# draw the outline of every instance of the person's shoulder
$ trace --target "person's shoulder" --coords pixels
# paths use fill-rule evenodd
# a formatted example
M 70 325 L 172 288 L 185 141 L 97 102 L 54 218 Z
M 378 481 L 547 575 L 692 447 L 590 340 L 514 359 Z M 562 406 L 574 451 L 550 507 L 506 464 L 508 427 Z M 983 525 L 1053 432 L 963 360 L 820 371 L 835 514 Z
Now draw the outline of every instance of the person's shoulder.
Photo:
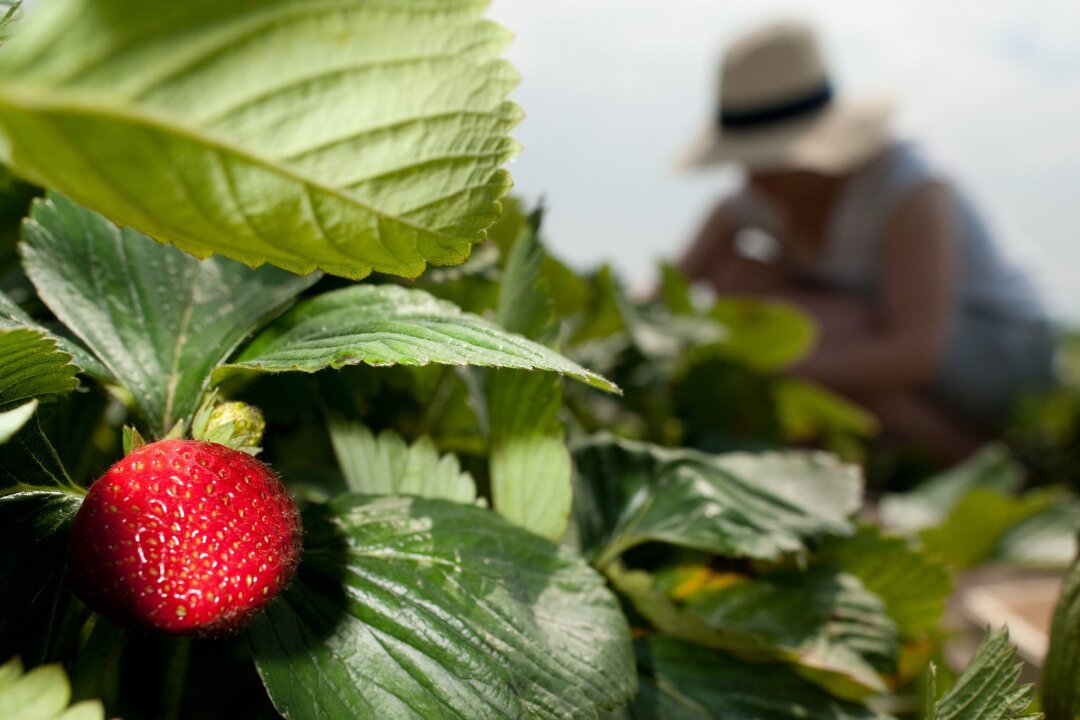
M 922 146 L 910 139 L 898 138 L 891 142 L 859 171 L 857 183 L 886 207 L 893 207 L 907 198 L 914 192 L 927 187 L 946 187 L 950 184 L 947 179 L 931 161 Z

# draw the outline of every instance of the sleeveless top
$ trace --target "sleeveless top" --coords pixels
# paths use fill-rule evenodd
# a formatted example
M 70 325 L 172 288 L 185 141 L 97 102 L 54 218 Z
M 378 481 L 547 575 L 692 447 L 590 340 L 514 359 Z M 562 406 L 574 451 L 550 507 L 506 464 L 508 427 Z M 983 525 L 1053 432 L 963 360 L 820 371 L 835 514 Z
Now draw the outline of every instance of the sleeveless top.
M 856 293 L 872 300 L 877 297 L 881 282 L 880 252 L 886 224 L 894 209 L 917 187 L 927 182 L 938 182 L 943 179 L 929 165 L 914 145 L 908 142 L 897 141 L 851 176 L 844 184 L 831 215 L 827 220 L 822 250 L 811 266 L 800 269 L 805 280 L 820 287 Z M 1004 258 L 987 227 L 966 198 L 950 185 L 946 184 L 955 199 L 958 213 L 962 268 L 958 295 L 959 311 L 1004 320 L 1043 320 L 1046 316 L 1035 290 L 1027 278 Z M 758 227 L 773 236 L 783 246 L 785 234 L 780 215 L 767 201 L 745 187 L 736 197 L 734 208 L 748 225 Z

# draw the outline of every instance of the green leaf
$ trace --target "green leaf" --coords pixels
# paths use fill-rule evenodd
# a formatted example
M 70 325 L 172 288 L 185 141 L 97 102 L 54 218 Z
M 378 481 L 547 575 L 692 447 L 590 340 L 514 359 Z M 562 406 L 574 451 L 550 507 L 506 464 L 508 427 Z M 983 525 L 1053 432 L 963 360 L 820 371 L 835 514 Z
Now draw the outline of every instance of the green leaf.
M 0 59 L 0 158 L 39 184 L 59 190 L 122 225 L 129 225 L 202 258 L 216 252 L 252 265 L 268 262 L 301 274 L 318 268 L 356 280 L 375 270 L 414 278 L 428 263 L 458 264 L 498 215 L 498 199 L 509 188 L 509 175 L 499 167 L 519 150 L 508 134 L 522 114 L 506 97 L 519 81 L 514 69 L 498 57 L 511 37 L 503 28 L 480 18 L 487 2 L 468 0 L 373 3 L 270 0 L 253 6 L 248 0 L 196 0 L 147 6 L 143 0 L 50 0 L 47 11 L 31 13 Z
M 565 317 L 579 313 L 586 308 L 592 294 L 592 289 L 587 279 L 580 276 L 555 257 L 548 255 L 543 260 L 540 275 L 549 284 L 554 309 L 559 317 Z M 523 208 L 521 198 L 509 195 L 502 200 L 502 214 L 498 221 L 488 229 L 488 235 L 498 249 L 504 266 L 510 255 L 513 247 L 527 226 L 529 219 Z
M 194 415 L 213 369 L 226 359 L 243 339 L 283 309 L 296 295 L 316 281 L 316 276 L 298 277 L 269 267 L 254 271 L 236 263 L 218 258 L 200 261 L 171 247 L 162 246 L 132 229 L 119 229 L 104 218 L 56 194 L 34 204 L 31 217 L 24 225 L 23 262 L 43 301 L 96 354 L 113 375 L 129 392 L 154 435 L 161 437 L 179 421 L 188 422 Z
M 496 321 L 499 326 L 532 339 L 549 340 L 555 325 L 551 292 L 546 280 L 541 277 L 543 265 L 547 255 L 539 239 L 539 229 L 542 222 L 543 210 L 540 206 L 529 215 L 527 225 L 508 253 L 498 296 Z
M 309 372 L 363 363 L 374 366 L 448 364 L 556 371 L 606 391 L 618 391 L 615 385 L 545 347 L 508 332 L 424 292 L 391 285 L 358 285 L 322 294 L 302 302 L 261 332 L 228 367 L 270 372 L 297 371 Z
M 77 369 L 81 369 L 87 373 L 104 380 L 110 380 L 111 376 L 109 372 L 92 353 L 70 338 L 53 334 L 45 327 L 37 323 L 6 295 L 0 291 L 0 320 L 41 332 L 55 340 L 58 349 L 72 356 Z
M 1009 643 L 1007 630 L 1002 629 L 988 634 L 971 663 L 952 688 L 937 702 L 930 700 L 927 711 L 927 720 L 1038 720 L 1043 717 L 1041 713 L 1028 712 L 1034 693 L 1031 685 L 1016 687 L 1016 683 L 1020 676 L 1021 664 L 1015 660 L 1015 648 Z
M 23 653 L 28 657 L 40 658 L 49 654 L 48 644 L 54 639 L 49 636 L 59 632 L 59 623 L 54 617 L 59 604 L 74 600 L 65 579 L 68 561 L 70 524 L 81 503 L 81 498 L 68 492 L 33 490 L 0 496 L 0 646 L 7 652 Z M 7 714 L 0 712 L 0 717 L 8 718 Z
M 878 506 L 884 524 L 892 529 L 904 532 L 914 532 L 940 524 L 965 496 L 973 489 L 984 488 L 1008 495 L 1020 488 L 1024 471 L 1012 458 L 1004 446 L 992 444 L 982 449 L 962 464 L 925 481 L 914 490 L 904 494 L 886 494 Z
M 655 636 L 637 643 L 640 671 L 640 692 L 624 714 L 632 720 L 734 720 L 738 719 L 771 720 L 877 720 L 882 717 L 859 703 L 838 699 L 794 674 L 791 669 L 782 665 L 748 663 L 698 645 L 661 636 Z
M 21 660 L 14 658 L 0 666 L 0 716 L 8 720 L 105 720 L 104 709 L 100 702 L 95 700 L 81 702 L 69 707 L 71 688 L 63 668 L 59 665 L 40 666 L 25 674 Z
M 451 454 L 441 456 L 429 438 L 423 437 L 409 446 L 398 434 L 390 430 L 383 431 L 376 438 L 366 426 L 331 416 L 328 423 L 333 448 L 348 488 L 352 492 L 376 495 L 413 495 L 430 498 L 438 498 L 461 503 L 473 503 L 476 499 L 475 482 L 470 474 L 461 470 L 458 458 Z
M 1034 491 L 1018 498 L 1007 497 L 987 488 L 977 488 L 968 493 L 953 510 L 941 525 L 923 531 L 920 536 L 926 554 L 958 568 L 971 568 L 995 555 L 998 544 L 1006 533 L 1023 521 L 1047 509 L 1060 500 L 1059 494 L 1053 490 Z
M 797 378 L 781 377 L 774 380 L 773 387 L 780 421 L 786 438 L 790 441 L 802 441 L 817 438 L 847 435 L 864 438 L 873 436 L 879 429 L 878 421 L 871 413 L 826 389 Z
M 1056 503 L 1042 511 L 1020 522 L 1007 531 L 995 548 L 994 560 L 1022 566 L 1057 569 L 1067 568 L 1078 553 L 1077 531 L 1080 527 L 1080 501 L 1073 497 Z
M 582 546 L 603 566 L 639 543 L 658 541 L 728 556 L 767 560 L 807 553 L 807 541 L 826 535 L 848 535 L 852 530 L 849 517 L 860 505 L 862 485 L 858 469 L 823 453 L 805 452 L 712 455 L 684 449 L 673 450 L 601 435 L 573 451 L 579 478 L 574 512 Z
M 817 330 L 807 316 L 796 307 L 779 302 L 742 299 L 723 299 L 716 303 L 710 313 L 711 317 L 724 325 L 728 331 L 723 353 L 726 358 L 738 360 L 758 371 L 769 372 L 781 369 L 797 361 L 810 351 L 817 339 Z
M 4 444 L 14 436 L 30 419 L 34 415 L 39 402 L 35 399 L 18 406 L 11 410 L 0 412 L 0 444 Z
M 70 478 L 56 451 L 42 431 L 38 417 L 32 417 L 5 443 L 0 445 L 0 490 L 54 489 L 59 488 L 80 493 L 83 492 Z
M 883 602 L 863 586 L 856 577 L 822 565 L 806 570 L 778 570 L 756 578 L 732 573 L 716 573 L 696 588 L 665 591 L 663 573 L 655 577 L 641 571 L 608 571 L 617 589 L 628 596 L 636 609 L 663 633 L 709 647 L 729 651 L 748 660 L 786 662 L 792 664 L 796 672 L 838 696 L 857 700 L 887 690 L 880 673 L 894 670 L 899 649 L 896 626 L 886 613 Z
M 952 578 L 947 568 L 914 548 L 907 538 L 884 536 L 879 528 L 867 525 L 860 528 L 853 537 L 829 541 L 822 551 L 823 556 L 843 571 L 859 578 L 865 587 L 884 601 L 888 614 L 896 623 L 904 636 L 913 638 L 935 629 L 944 612 L 946 601 L 952 590 Z
M 12 438 L 17 432 L 22 430 L 24 425 L 29 422 L 38 408 L 38 401 L 36 399 L 10 410 L 0 413 L 0 445 L 2 445 Z
M 660 297 L 664 305 L 673 313 L 681 315 L 693 315 L 695 312 L 690 283 L 677 267 L 668 263 L 662 263 L 660 267 Z
M 47 399 L 70 392 L 77 384 L 76 375 L 78 368 L 71 364 L 71 356 L 58 350 L 55 341 L 41 332 L 0 319 L 0 411 L 9 410 L 36 398 Z
M 1049 647 L 1043 666 L 1043 674 L 1041 679 L 1043 706 L 1050 720 L 1073 720 L 1080 715 L 1080 635 L 1077 631 L 1080 626 L 1080 561 L 1074 561 L 1064 578 L 1061 591 L 1054 613 L 1049 635 Z
M 277 709 L 291 719 L 342 717 L 453 719 L 520 718 L 597 718 L 597 708 L 614 708 L 630 699 L 636 687 L 626 619 L 600 577 L 570 552 L 510 524 L 492 512 L 467 505 L 427 499 L 346 496 L 308 512 L 303 520 L 307 532 L 305 558 L 297 579 L 254 623 L 250 635 L 258 669 Z
M 20 6 L 20 2 L 9 3 L 5 2 L 0 2 L 0 45 L 3 45 L 9 38 L 11 34 L 15 15 Z
M 561 538 L 567 529 L 573 496 L 571 459 L 562 424 L 558 417 L 562 402 L 561 382 L 558 377 L 498 371 L 488 378 L 489 415 L 492 426 L 492 443 L 490 465 L 492 499 L 495 510 L 511 521 L 539 535 L 555 540 Z
M 630 307 L 623 290 L 611 266 L 606 264 L 598 269 L 591 279 L 591 291 L 589 295 L 589 305 L 577 323 L 569 342 L 574 345 L 594 340 L 606 338 L 629 330 L 627 321 L 624 314 Z
M 573 496 L 571 458 L 565 439 L 565 428 L 559 417 L 563 396 L 562 380 L 557 375 L 494 371 L 487 376 L 486 391 L 491 450 L 490 457 L 491 491 L 494 509 L 512 522 L 552 540 L 559 540 L 567 529 Z M 514 245 L 508 257 L 499 295 L 497 321 L 505 328 L 541 342 L 551 342 L 557 330 L 550 287 L 541 276 L 546 253 L 538 238 L 542 212 L 539 208 L 530 217 L 529 226 Z

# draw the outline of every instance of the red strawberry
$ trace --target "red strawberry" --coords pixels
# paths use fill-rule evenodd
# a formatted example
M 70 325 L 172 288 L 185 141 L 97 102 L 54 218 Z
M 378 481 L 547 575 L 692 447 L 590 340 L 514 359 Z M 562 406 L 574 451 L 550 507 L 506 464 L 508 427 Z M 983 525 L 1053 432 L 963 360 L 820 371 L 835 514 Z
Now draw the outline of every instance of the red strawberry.
M 150 627 L 173 633 L 212 635 L 238 629 L 289 582 L 299 561 L 302 530 L 296 505 L 270 468 L 249 455 L 218 444 L 189 440 L 168 440 L 145 445 L 118 462 L 91 487 L 75 519 L 72 531 L 72 573 L 75 592 L 93 609 L 123 625 Z

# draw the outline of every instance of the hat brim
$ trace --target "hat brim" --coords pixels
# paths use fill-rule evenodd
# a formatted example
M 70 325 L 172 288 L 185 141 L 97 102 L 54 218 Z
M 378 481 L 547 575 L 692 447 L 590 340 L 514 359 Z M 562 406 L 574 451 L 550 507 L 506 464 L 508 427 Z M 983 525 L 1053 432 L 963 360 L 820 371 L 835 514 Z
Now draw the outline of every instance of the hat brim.
M 868 160 L 889 143 L 893 103 L 887 99 L 836 100 L 823 110 L 808 118 L 788 121 L 760 128 L 723 132 L 715 125 L 706 128 L 684 156 L 680 164 L 685 169 L 699 169 L 726 163 L 739 163 L 752 170 L 796 169 L 817 171 L 826 174 L 843 174 Z

